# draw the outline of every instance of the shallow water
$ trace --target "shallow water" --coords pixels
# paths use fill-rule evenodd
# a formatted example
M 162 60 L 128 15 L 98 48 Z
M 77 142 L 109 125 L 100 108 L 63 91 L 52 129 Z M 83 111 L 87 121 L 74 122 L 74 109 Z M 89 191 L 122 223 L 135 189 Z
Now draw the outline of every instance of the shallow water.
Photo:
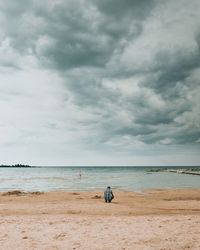
M 154 172 L 149 175 L 148 170 L 153 168 L 141 167 L 80 167 L 82 168 L 74 167 L 40 167 L 36 168 L 0 168 L 0 191 L 14 190 L 35 191 L 55 191 L 61 190 L 74 191 L 103 189 L 108 185 L 115 189 L 141 191 L 144 189 L 155 188 L 200 188 L 200 176 L 188 175 L 165 172 Z M 80 168 L 82 176 L 79 176 Z

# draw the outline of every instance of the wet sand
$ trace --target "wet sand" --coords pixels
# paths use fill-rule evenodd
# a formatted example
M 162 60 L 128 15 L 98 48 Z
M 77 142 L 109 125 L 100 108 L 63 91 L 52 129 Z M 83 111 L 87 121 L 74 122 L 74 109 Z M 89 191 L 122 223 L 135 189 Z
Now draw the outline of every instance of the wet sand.
M 183 190 L 147 190 L 142 193 L 115 191 L 115 199 L 111 204 L 104 203 L 101 191 L 91 192 L 69 192 L 27 193 L 0 193 L 0 249 L 53 249 L 122 249 L 183 249 L 200 249 L 200 189 L 185 189 Z

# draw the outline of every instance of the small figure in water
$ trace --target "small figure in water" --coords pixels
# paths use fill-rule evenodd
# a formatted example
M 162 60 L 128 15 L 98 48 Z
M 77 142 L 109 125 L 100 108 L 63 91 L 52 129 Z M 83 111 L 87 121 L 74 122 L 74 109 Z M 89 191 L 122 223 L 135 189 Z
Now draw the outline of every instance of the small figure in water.
M 82 175 L 81 168 L 79 171 L 79 177 L 81 180 Z
M 106 190 L 104 192 L 104 196 L 105 202 L 109 202 L 109 204 L 112 200 L 113 198 L 114 200 L 114 196 L 112 190 L 110 186 L 108 186 Z

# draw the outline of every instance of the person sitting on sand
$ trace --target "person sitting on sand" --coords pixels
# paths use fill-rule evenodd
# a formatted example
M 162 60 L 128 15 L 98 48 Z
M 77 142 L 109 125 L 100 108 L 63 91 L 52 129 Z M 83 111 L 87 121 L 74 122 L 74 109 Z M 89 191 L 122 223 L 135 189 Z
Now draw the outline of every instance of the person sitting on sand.
M 113 198 L 114 200 L 114 196 L 112 190 L 110 186 L 108 186 L 106 190 L 104 192 L 104 196 L 105 202 L 111 202 L 112 200 Z

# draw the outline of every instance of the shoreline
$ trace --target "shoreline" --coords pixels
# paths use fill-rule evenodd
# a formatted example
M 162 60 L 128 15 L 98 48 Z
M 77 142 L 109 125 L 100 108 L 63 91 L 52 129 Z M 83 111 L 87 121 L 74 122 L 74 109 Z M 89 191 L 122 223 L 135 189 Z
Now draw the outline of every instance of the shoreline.
M 90 189 L 53 189 L 47 190 L 37 189 L 27 190 L 18 188 L 14 189 L 10 188 L 11 189 L 5 189 L 0 191 L 0 196 L 5 193 L 12 192 L 19 192 L 29 195 L 27 194 L 41 193 L 39 194 L 58 193 L 72 193 L 76 192 L 81 193 L 89 193 L 102 192 L 102 194 L 105 190 L 105 188 Z M 148 191 L 173 191 L 180 190 L 185 191 L 199 190 L 200 192 L 200 186 L 198 187 L 194 187 L 190 186 L 192 187 L 166 187 L 168 188 L 162 187 L 136 189 L 134 190 L 130 189 L 118 188 L 112 187 L 112 190 L 115 192 L 125 192 L 123 193 L 129 192 L 138 194 L 143 193 L 148 193 Z

